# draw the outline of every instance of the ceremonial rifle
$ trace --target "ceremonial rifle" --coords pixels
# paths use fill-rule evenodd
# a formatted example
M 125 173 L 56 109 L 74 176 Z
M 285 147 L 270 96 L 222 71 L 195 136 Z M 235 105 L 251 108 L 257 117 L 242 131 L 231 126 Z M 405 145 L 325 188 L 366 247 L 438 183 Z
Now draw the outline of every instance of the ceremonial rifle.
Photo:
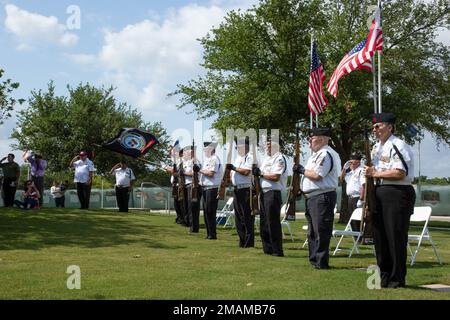
M 192 187 L 191 192 L 191 196 L 192 202 L 197 202 L 198 200 L 199 179 L 199 174 L 193 170 Z M 195 158 L 196 158 L 195 151 L 195 141 L 193 140 L 191 155 L 192 155 L 193 167 L 196 163 Z
M 171 156 L 173 162 L 172 173 L 173 180 L 172 185 L 172 197 L 176 202 L 178 199 L 178 185 L 179 179 L 177 174 L 178 172 L 176 160 L 176 158 L 173 154 L 173 149 L 170 150 L 170 151 L 172 155 Z
M 367 236 L 371 237 L 373 219 L 373 215 L 375 207 L 375 189 L 374 178 L 366 176 L 366 180 L 364 194 L 364 203 L 363 210 L 361 218 L 360 231 L 362 235 L 362 242 Z M 370 143 L 368 133 L 368 129 L 366 128 L 364 129 L 365 139 L 365 149 L 366 167 L 372 167 L 373 165 L 371 157 Z
M 300 180 L 300 175 L 298 172 L 294 172 L 292 178 L 291 183 L 288 194 L 285 215 L 285 220 L 295 221 L 296 215 L 296 201 L 299 195 L 301 195 Z M 296 131 L 295 148 L 294 161 L 294 165 L 298 166 L 300 163 L 300 153 L 299 128 L 297 125 Z
M 252 176 L 252 182 L 250 196 L 251 197 L 250 202 L 252 211 L 252 215 L 259 215 L 260 213 L 260 200 L 261 190 L 260 177 L 253 175 Z M 256 143 L 252 143 L 253 165 L 253 169 L 257 168 L 258 167 L 257 156 L 256 147 Z
M 224 200 L 226 192 L 226 188 L 230 182 L 230 176 L 231 170 L 227 168 L 227 166 L 226 165 L 224 172 L 221 182 L 218 192 L 217 199 L 222 200 Z M 232 150 L 232 140 L 227 142 L 227 165 L 231 164 Z

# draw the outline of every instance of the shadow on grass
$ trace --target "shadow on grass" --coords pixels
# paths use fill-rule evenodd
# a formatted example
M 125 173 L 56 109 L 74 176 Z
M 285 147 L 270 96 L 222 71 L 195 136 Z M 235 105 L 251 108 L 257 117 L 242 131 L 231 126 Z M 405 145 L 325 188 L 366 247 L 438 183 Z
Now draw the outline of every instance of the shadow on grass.
M 152 248 L 163 249 L 177 249 L 185 247 L 168 245 L 161 241 L 155 240 L 168 233 L 165 226 L 151 225 L 148 220 L 136 219 L 130 214 L 116 214 L 112 212 L 88 211 L 83 211 L 76 209 L 54 210 L 23 211 L 17 210 L 0 211 L 0 250 L 35 250 L 53 246 L 70 246 L 86 248 L 108 247 L 139 243 Z

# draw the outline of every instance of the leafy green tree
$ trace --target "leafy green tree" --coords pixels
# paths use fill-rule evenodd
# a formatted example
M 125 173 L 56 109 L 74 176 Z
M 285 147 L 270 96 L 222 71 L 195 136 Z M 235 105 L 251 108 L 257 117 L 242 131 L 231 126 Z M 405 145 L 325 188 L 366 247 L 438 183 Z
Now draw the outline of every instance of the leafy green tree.
M 112 167 L 121 160 L 124 156 L 99 147 L 101 144 L 116 136 L 121 128 L 140 128 L 151 132 L 159 139 L 160 143 L 146 155 L 145 159 L 152 161 L 157 161 L 164 158 L 166 153 L 168 137 L 165 130 L 160 123 L 146 123 L 139 112 L 124 103 L 119 103 L 112 94 L 114 88 L 97 88 L 88 84 L 81 84 L 74 88 L 68 87 L 68 96 L 56 96 L 54 82 L 50 82 L 46 93 L 41 90 L 32 92 L 28 108 L 19 112 L 17 126 L 12 135 L 18 142 L 15 149 L 40 151 L 49 163 L 49 170 L 55 172 L 66 172 L 71 159 L 81 150 L 86 150 L 94 161 L 98 174 L 106 175 Z M 127 156 L 130 165 L 138 176 L 147 172 L 146 165 Z
M 317 1 L 313 0 L 261 0 L 259 5 L 247 11 L 231 11 L 219 27 L 212 29 L 201 41 L 204 51 L 203 66 L 206 70 L 206 74 L 179 86 L 173 94 L 182 96 L 179 108 L 191 106 L 201 119 L 216 116 L 213 126 L 223 131 L 227 128 L 279 128 L 283 137 L 291 140 L 296 122 L 300 122 L 305 133 L 309 125 L 309 111 L 307 107 L 307 96 L 309 76 L 311 30 L 314 31 L 328 79 L 346 52 L 366 37 L 368 33 L 366 8 L 374 1 L 364 0 Z M 405 128 L 411 122 L 433 134 L 437 141 L 449 144 L 450 130 L 448 124 L 450 120 L 450 87 L 448 79 L 450 72 L 449 47 L 435 41 L 439 27 L 449 28 L 450 6 L 448 1 L 437 0 L 427 3 L 410 0 L 383 1 L 383 37 L 385 49 L 382 57 L 383 111 L 396 113 L 398 120 L 397 134 L 411 141 L 405 134 Z M 334 127 L 332 144 L 345 162 L 354 149 L 362 150 L 363 130 L 373 112 L 372 83 L 372 74 L 362 71 L 356 71 L 340 79 L 338 99 L 328 96 L 330 103 L 320 118 L 320 124 Z
M 16 99 L 11 97 L 11 93 L 15 90 L 19 88 L 19 83 L 13 82 L 10 78 L 0 82 L 0 125 L 3 124 L 3 121 L 11 116 L 14 107 L 16 103 L 22 104 L 26 100 L 22 99 Z M 0 78 L 2 78 L 4 71 L 3 69 L 0 69 Z

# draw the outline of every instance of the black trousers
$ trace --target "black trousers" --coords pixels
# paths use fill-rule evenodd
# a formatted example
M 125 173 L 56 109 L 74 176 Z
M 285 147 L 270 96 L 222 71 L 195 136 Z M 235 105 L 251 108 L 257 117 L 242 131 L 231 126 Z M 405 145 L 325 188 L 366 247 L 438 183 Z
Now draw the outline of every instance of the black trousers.
M 203 202 L 203 208 L 204 220 L 206 228 L 208 238 L 213 239 L 217 238 L 216 225 L 216 218 L 218 203 L 217 195 L 218 193 L 218 188 L 213 188 L 215 189 L 202 190 Z
M 282 232 L 280 219 L 282 202 L 281 191 L 276 190 L 272 190 L 261 194 L 261 208 L 262 210 L 260 218 L 260 235 L 262 240 L 263 250 L 265 254 L 283 255 L 282 240 Z
M 178 200 L 174 201 L 175 210 L 176 210 L 178 217 L 178 211 L 181 217 L 180 223 L 184 226 L 188 226 L 190 225 L 189 214 L 189 201 L 188 197 L 187 188 L 185 188 L 183 194 L 183 199 L 181 199 L 178 196 Z
M 129 188 L 127 187 L 120 187 L 116 186 L 115 188 L 117 204 L 119 209 L 119 212 L 128 212 L 129 196 Z
M 89 209 L 90 195 L 90 190 L 91 188 L 89 184 L 85 183 L 77 183 L 77 193 L 81 207 L 81 209 Z
M 188 220 L 189 224 L 188 225 L 190 228 L 190 232 L 194 233 L 198 233 L 199 231 L 199 224 L 200 206 L 202 194 L 202 189 L 199 185 L 198 189 L 197 200 L 193 202 L 192 195 L 192 185 L 190 185 L 185 189 L 187 189 L 188 209 Z
M 234 189 L 234 197 L 233 206 L 235 211 L 235 215 L 236 227 L 239 238 L 239 247 L 245 248 L 250 247 L 254 247 L 254 216 L 252 215 L 250 203 L 250 188 L 245 188 L 241 189 Z
M 311 265 L 321 268 L 329 268 L 329 250 L 330 240 L 332 235 L 334 215 L 334 209 L 336 204 L 337 196 L 336 192 L 332 191 L 315 196 L 305 200 L 306 207 L 306 211 L 305 215 L 308 221 L 308 238 L 309 258 Z
M 11 207 L 14 205 L 15 195 L 17 187 L 17 178 L 9 178 L 5 177 L 3 180 L 3 191 L 4 199 L 3 197 L 5 207 Z M 11 186 L 11 182 L 12 184 L 14 181 L 14 186 Z
M 41 207 L 43 203 L 44 191 L 44 177 L 42 177 L 32 176 L 32 180 L 34 183 L 36 187 L 40 194 L 39 203 L 39 204 Z
M 381 283 L 382 287 L 404 287 L 407 270 L 406 266 L 407 258 L 407 246 L 410 217 L 413 214 L 416 195 L 413 186 L 385 185 L 376 187 L 375 191 L 376 195 L 376 208 L 373 217 L 373 231 L 377 261 L 379 267 L 381 272 Z
M 182 200 L 177 199 L 179 198 L 174 198 L 174 208 L 176 213 L 176 217 L 175 222 L 179 224 L 185 225 L 186 224 L 185 220 L 184 211 L 184 206 L 183 208 L 184 203 L 184 199 Z

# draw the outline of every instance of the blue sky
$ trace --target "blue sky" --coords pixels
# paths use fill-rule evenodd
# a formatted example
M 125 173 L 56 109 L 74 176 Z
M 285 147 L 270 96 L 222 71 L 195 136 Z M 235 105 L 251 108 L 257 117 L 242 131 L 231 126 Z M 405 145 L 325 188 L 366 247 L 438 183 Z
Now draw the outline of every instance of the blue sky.
M 167 98 L 166 94 L 176 89 L 176 85 L 203 74 L 201 67 L 202 49 L 197 39 L 202 37 L 214 26 L 218 26 L 228 11 L 237 8 L 246 9 L 257 2 L 256 0 L 206 0 L 200 1 L 178 0 L 154 1 L 107 1 L 103 0 L 89 1 L 42 0 L 38 1 L 24 0 L 0 0 L 0 65 L 6 72 L 5 77 L 20 82 L 21 86 L 15 96 L 27 99 L 32 89 L 45 89 L 50 80 L 55 80 L 58 94 L 66 94 L 66 84 L 74 86 L 81 82 L 116 87 L 115 96 L 121 101 L 126 102 L 141 111 L 147 121 L 161 121 L 170 133 L 179 128 L 193 129 L 196 116 L 176 110 L 177 97 Z M 434 142 L 428 134 L 422 146 L 422 163 L 433 162 L 433 166 L 422 165 L 422 174 L 430 176 L 450 176 L 450 148 L 442 146 L 439 153 Z M 0 154 L 8 153 L 11 142 L 8 138 L 15 125 L 15 118 L 0 126 Z M 66 10 L 72 5 L 78 6 L 81 16 L 79 29 L 69 29 L 67 22 L 72 16 Z M 450 44 L 448 31 L 440 35 L 440 40 Z M 207 129 L 212 121 L 203 121 L 203 128 Z M 417 157 L 417 144 L 414 148 Z

